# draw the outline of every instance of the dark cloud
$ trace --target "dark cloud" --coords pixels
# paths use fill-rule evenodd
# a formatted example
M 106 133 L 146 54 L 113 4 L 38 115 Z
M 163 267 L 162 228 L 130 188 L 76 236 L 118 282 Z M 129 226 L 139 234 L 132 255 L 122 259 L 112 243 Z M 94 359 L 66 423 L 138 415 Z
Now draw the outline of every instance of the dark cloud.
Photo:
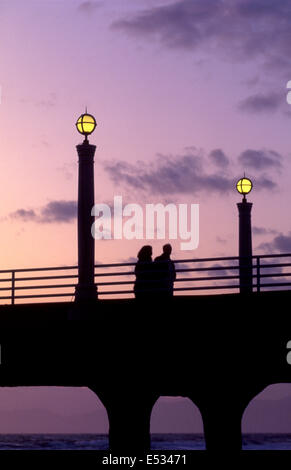
M 192 51 L 198 48 L 211 51 L 238 61 L 246 61 L 257 57 L 261 64 L 276 71 L 281 70 L 289 71 L 290 67 L 289 55 L 291 39 L 291 0 L 229 0 L 177 0 L 176 2 L 150 8 L 115 22 L 112 27 L 131 35 L 144 37 L 149 43 L 155 40 L 167 47 Z
M 214 270 L 208 271 L 209 275 L 210 276 L 223 277 L 221 276 L 235 275 L 237 272 L 237 270 L 228 270 L 227 267 L 226 267 L 220 263 L 215 263 L 210 266 L 213 268 L 219 268 L 218 270 Z
M 272 113 L 278 109 L 285 101 L 284 97 L 279 93 L 270 93 L 262 94 L 264 93 L 259 93 L 250 96 L 243 100 L 237 105 L 240 110 L 252 113 Z
M 276 284 L 284 282 L 290 282 L 290 278 L 282 276 L 276 276 L 276 274 L 285 274 L 283 270 L 283 267 L 280 266 L 266 267 L 263 265 L 268 265 L 276 263 L 283 263 L 285 262 L 283 258 L 275 258 L 277 259 L 271 258 L 263 258 L 260 262 L 261 266 L 260 273 L 261 273 L 261 277 L 260 281 L 261 285 L 272 283 Z M 269 290 L 272 290 L 276 288 L 276 286 L 272 286 L 274 287 L 269 287 Z M 266 250 L 269 251 L 270 254 L 270 250 Z
M 248 87 L 248 88 L 252 87 L 256 85 L 260 82 L 260 78 L 257 74 L 256 76 L 253 76 L 245 80 L 242 80 L 242 83 Z
M 223 238 L 222 238 L 219 236 L 217 236 L 216 239 L 217 242 L 222 244 L 226 244 L 227 242 L 227 240 Z
M 261 243 L 258 247 L 257 249 L 260 249 L 267 253 L 272 253 L 276 252 L 285 253 L 290 253 L 291 251 L 291 233 L 290 231 L 288 235 L 280 234 L 274 237 L 272 241 L 271 242 Z
M 276 189 L 277 188 L 277 184 L 268 177 L 266 176 L 262 176 L 258 178 L 256 178 L 255 183 L 256 190 L 267 190 L 271 191 Z
M 182 271 L 184 270 L 196 268 L 198 267 L 196 263 L 190 262 L 191 263 L 183 262 L 175 262 L 175 267 L 177 274 L 177 279 L 194 277 L 197 273 L 198 272 L 186 271 Z M 185 284 L 180 284 L 180 282 L 179 282 L 175 284 L 175 287 L 183 287 L 181 286 Z
M 129 263 L 136 263 L 137 261 L 137 257 L 130 256 L 130 257 L 124 259 L 120 262 Z
M 262 227 L 258 227 L 254 226 L 252 229 L 252 233 L 256 235 L 264 235 L 268 233 L 268 230 Z
M 268 16 L 271 19 L 277 17 L 281 19 L 286 13 L 290 19 L 291 13 L 291 8 L 289 0 L 281 0 L 278 2 L 275 0 L 247 0 L 239 2 L 238 7 L 238 12 L 243 16 L 247 18 L 252 18 L 256 19 L 262 16 L 267 19 Z
M 209 155 L 210 158 L 217 167 L 223 168 L 227 167 L 229 164 L 229 159 L 221 149 L 215 149 L 211 151 Z
M 263 227 L 260 227 L 254 226 L 252 229 L 253 234 L 258 235 L 276 234 L 279 233 L 276 230 L 272 229 L 267 229 Z
M 245 168 L 249 168 L 260 171 L 271 168 L 282 169 L 282 161 L 283 157 L 277 152 L 273 150 L 259 150 L 247 149 L 240 154 L 238 158 L 239 163 Z
M 24 221 L 29 221 L 34 220 L 38 217 L 37 216 L 34 210 L 19 209 L 14 212 L 10 214 L 11 218 L 18 219 L 20 219 Z
M 201 25 L 206 25 L 213 21 L 220 8 L 219 2 L 215 0 L 203 1 L 199 0 L 195 2 L 188 0 L 183 0 L 176 3 L 168 5 L 156 7 L 142 12 L 131 18 L 118 21 L 113 24 L 113 28 L 123 30 L 128 33 L 148 37 L 153 36 L 157 38 L 168 47 L 188 49 L 193 49 L 205 39 Z
M 233 188 L 233 180 L 222 174 L 206 174 L 203 169 L 203 160 L 201 156 L 188 153 L 188 154 L 176 157 L 162 156 L 160 155 L 155 167 L 152 165 L 145 165 L 140 162 L 134 165 L 123 162 L 119 162 L 105 165 L 105 169 L 115 184 L 125 184 L 130 187 L 143 190 L 154 194 L 189 193 L 196 194 L 201 191 L 208 192 L 224 192 Z
M 271 274 L 278 273 L 282 273 L 283 271 L 283 267 L 279 266 L 268 267 L 268 265 L 275 263 L 277 261 L 271 258 L 262 258 L 260 261 L 261 273 L 264 274 L 268 274 L 273 273 Z M 256 263 L 254 260 L 254 264 Z
M 53 201 L 49 202 L 46 206 L 42 208 L 41 212 L 40 221 L 44 223 L 59 222 L 70 222 L 77 217 L 77 201 L 67 201 L 61 200 L 59 201 Z
M 52 201 L 40 209 L 38 213 L 34 210 L 19 209 L 16 211 L 10 214 L 10 218 L 22 220 L 24 222 L 33 221 L 39 223 L 57 223 L 62 222 L 67 223 L 73 221 L 77 216 L 77 201 L 65 201 L 61 200 L 59 201 Z
M 147 193 L 164 195 L 181 193 L 179 194 L 217 193 L 225 193 L 233 190 L 236 181 L 224 171 L 221 170 L 211 173 L 205 170 L 205 159 L 202 153 L 196 151 L 187 149 L 189 151 L 179 156 L 168 156 L 158 155 L 155 164 L 147 164 L 139 161 L 135 164 L 130 164 L 123 161 L 119 161 L 111 163 L 105 162 L 104 169 L 116 185 L 121 185 Z M 256 189 L 263 189 L 272 190 L 276 188 L 276 183 L 264 175 L 256 179 Z

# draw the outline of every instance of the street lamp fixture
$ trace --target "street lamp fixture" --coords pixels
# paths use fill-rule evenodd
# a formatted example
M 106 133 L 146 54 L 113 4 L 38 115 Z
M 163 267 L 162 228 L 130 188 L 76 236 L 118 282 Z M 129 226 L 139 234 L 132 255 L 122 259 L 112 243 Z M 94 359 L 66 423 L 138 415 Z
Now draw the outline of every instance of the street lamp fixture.
M 86 112 L 79 117 L 76 123 L 76 125 L 78 132 L 85 136 L 85 141 L 89 140 L 88 139 L 88 135 L 92 134 L 95 129 L 97 125 L 96 121 L 93 115 L 89 114 Z
M 243 195 L 243 202 L 246 202 L 246 195 L 252 190 L 253 186 L 252 181 L 244 176 L 244 177 L 239 180 L 236 185 L 236 188 L 239 193 Z

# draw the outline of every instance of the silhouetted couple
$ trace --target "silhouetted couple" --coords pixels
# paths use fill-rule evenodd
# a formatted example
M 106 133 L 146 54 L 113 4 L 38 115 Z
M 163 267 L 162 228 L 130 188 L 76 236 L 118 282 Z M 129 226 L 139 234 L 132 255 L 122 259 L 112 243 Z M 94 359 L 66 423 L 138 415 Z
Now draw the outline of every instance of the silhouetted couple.
M 148 245 L 142 247 L 137 255 L 138 261 L 135 267 L 135 271 L 136 279 L 134 287 L 135 298 L 147 298 L 150 296 L 169 297 L 173 296 L 173 287 L 176 277 L 176 273 L 174 264 L 170 257 L 172 250 L 170 243 L 163 246 L 163 253 L 152 261 L 152 247 Z

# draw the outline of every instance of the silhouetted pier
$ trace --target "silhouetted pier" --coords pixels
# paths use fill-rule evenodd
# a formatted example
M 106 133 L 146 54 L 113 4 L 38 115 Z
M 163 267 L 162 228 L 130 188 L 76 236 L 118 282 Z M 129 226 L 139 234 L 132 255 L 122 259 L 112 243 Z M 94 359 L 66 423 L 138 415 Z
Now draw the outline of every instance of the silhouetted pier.
M 91 302 L 70 302 L 20 303 L 31 301 L 31 296 L 40 295 L 42 300 L 51 300 L 57 292 L 66 299 L 63 274 L 54 274 L 52 280 L 50 269 L 27 270 L 1 271 L 2 279 L 6 276 L 8 280 L 1 282 L 7 289 L 1 299 L 8 304 L 0 306 L 0 337 L 1 351 L 0 386 L 77 386 L 88 387 L 96 393 L 106 408 L 110 425 L 110 448 L 116 452 L 142 452 L 150 447 L 149 431 L 151 411 L 157 399 L 163 395 L 189 397 L 198 407 L 202 415 L 207 449 L 216 450 L 227 446 L 228 450 L 241 448 L 241 420 L 245 409 L 251 400 L 267 386 L 274 383 L 291 382 L 291 366 L 286 362 L 287 351 L 286 346 L 291 337 L 291 319 L 289 314 L 291 293 L 287 270 L 291 265 L 290 254 L 264 257 L 254 256 L 254 293 L 239 294 L 237 257 L 177 262 L 178 278 L 186 280 L 177 282 L 177 295 L 167 301 L 151 300 L 140 303 L 132 298 L 112 298 L 108 295 Z M 123 280 L 132 274 L 132 262 L 105 266 L 111 280 L 98 282 L 101 276 L 96 276 L 99 295 L 102 282 L 118 282 L 113 272 L 124 269 Z M 196 293 L 200 281 L 204 294 L 212 287 L 213 295 L 181 295 L 189 292 L 187 282 L 192 283 Z M 129 284 L 102 285 L 118 295 L 121 288 L 128 290 Z M 65 276 L 74 276 L 73 267 L 67 267 Z M 52 281 L 56 284 L 61 287 L 38 287 Z M 73 291 L 73 277 L 68 277 L 69 289 Z M 105 273 L 104 266 L 96 268 L 96 274 Z M 185 273 L 194 274 L 196 280 L 190 281 Z M 215 279 L 220 271 L 221 281 Z M 231 265 L 236 274 L 230 272 Z

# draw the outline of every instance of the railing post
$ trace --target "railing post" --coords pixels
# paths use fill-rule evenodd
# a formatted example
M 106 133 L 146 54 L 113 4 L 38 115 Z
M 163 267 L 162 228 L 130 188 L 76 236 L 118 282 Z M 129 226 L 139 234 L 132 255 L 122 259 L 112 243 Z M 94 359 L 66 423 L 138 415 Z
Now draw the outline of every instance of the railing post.
M 257 292 L 260 292 L 260 258 L 258 255 L 256 259 L 257 263 L 256 267 L 257 269 Z
M 15 301 L 15 272 L 13 269 L 11 272 L 11 304 L 14 305 Z

